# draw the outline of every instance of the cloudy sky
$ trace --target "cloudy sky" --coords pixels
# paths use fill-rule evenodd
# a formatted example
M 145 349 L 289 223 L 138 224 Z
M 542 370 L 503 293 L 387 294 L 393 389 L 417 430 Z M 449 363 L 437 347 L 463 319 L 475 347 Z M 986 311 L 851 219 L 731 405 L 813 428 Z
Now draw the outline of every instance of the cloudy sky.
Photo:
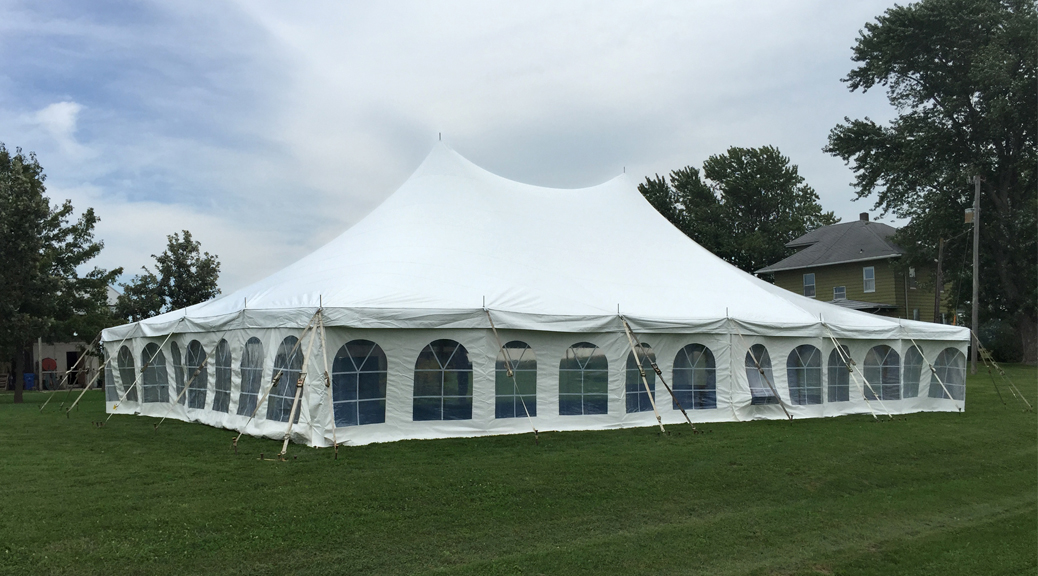
M 404 181 L 436 142 L 438 132 L 458 152 L 493 172 L 518 181 L 560 188 L 594 185 L 625 171 L 639 178 L 702 162 L 732 146 L 778 146 L 819 194 L 824 208 L 847 220 L 872 207 L 869 201 L 852 202 L 851 170 L 821 151 L 830 129 L 845 116 L 888 120 L 893 112 L 881 91 L 850 93 L 840 81 L 852 67 L 851 50 L 860 29 L 894 2 L 812 0 L 633 2 L 354 2 L 200 1 L 156 2 L 0 1 L 0 143 L 36 152 L 47 173 L 51 200 L 71 199 L 77 208 L 92 206 L 102 219 L 96 232 L 106 245 L 96 264 L 108 268 L 123 266 L 131 275 L 165 248 L 165 235 L 188 228 L 222 263 L 221 287 L 226 293 L 261 278 L 322 245 L 368 213 Z

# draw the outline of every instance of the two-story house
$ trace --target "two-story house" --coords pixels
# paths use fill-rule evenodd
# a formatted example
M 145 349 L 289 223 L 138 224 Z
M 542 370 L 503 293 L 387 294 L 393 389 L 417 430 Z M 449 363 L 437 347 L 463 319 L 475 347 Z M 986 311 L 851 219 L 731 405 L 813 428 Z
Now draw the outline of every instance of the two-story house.
M 868 213 L 862 213 L 859 220 L 817 228 L 785 245 L 796 250 L 795 254 L 759 270 L 756 274 L 773 274 L 776 285 L 797 293 L 845 307 L 889 316 L 934 322 L 935 297 L 930 268 L 920 269 L 896 265 L 904 251 L 891 241 L 897 229 L 883 223 L 870 221 Z M 939 315 L 937 322 L 945 320 Z

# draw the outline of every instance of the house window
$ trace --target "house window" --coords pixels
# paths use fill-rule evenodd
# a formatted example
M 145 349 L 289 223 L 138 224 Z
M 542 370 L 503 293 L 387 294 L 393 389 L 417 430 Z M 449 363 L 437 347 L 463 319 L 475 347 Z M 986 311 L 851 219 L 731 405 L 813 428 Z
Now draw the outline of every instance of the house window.
M 916 270 L 913 266 L 908 269 L 908 284 L 910 289 L 917 289 L 917 283 Z
M 833 288 L 833 300 L 844 300 L 847 298 L 846 293 L 846 286 L 837 286 Z
M 814 298 L 816 293 L 815 288 L 815 273 L 808 273 L 803 275 L 803 292 L 805 297 Z
M 912 315 L 912 319 L 916 321 L 920 320 L 920 312 L 918 308 L 914 308 L 913 311 Z
M 875 292 L 875 278 L 874 267 L 871 266 L 863 268 L 863 275 L 864 293 L 871 293 Z

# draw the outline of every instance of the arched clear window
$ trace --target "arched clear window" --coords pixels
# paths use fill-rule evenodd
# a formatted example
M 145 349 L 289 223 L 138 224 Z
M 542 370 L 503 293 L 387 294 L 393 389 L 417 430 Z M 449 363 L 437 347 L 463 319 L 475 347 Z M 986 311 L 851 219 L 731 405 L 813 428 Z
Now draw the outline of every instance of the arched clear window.
M 650 359 L 653 363 L 657 360 L 651 347 L 643 342 L 638 347 L 638 356 L 636 360 L 634 350 L 628 353 L 626 376 L 626 412 L 631 413 L 649 411 L 653 409 L 652 403 L 655 399 L 655 381 L 656 375 L 651 366 Z M 641 364 L 641 367 L 645 374 L 648 390 L 646 390 L 639 371 L 638 360 Z
M 525 417 L 528 410 L 529 416 L 536 416 L 536 388 L 537 366 L 536 356 L 533 349 L 522 341 L 512 341 L 505 344 L 503 349 L 499 351 L 495 369 L 495 389 L 496 397 L 495 418 Z M 515 380 L 508 375 L 507 364 L 510 359 Z M 507 349 L 507 361 L 505 354 Z
M 559 415 L 604 414 L 608 413 L 608 362 L 605 356 L 596 345 L 584 341 L 570 346 L 560 364 L 559 387 Z
M 263 365 L 263 344 L 257 337 L 250 337 L 244 347 L 240 365 L 241 379 L 241 388 L 237 408 L 237 414 L 251 416 L 256 411 L 258 399 L 262 385 Z
M 850 358 L 848 347 L 840 345 L 839 350 L 835 349 L 830 353 L 828 361 L 828 402 L 838 402 L 849 401 L 849 388 L 852 366 L 848 364 L 846 360 Z
M 387 373 L 387 358 L 381 347 L 373 342 L 365 340 L 355 340 L 342 345 L 333 360 L 332 389 L 335 425 L 340 427 L 379 423 L 385 423 L 385 416 Z
M 787 358 L 787 379 L 791 403 L 795 405 L 809 405 L 822 403 L 822 384 L 821 353 L 818 348 L 810 345 L 802 345 L 795 348 Z
M 142 352 L 142 364 L 145 368 L 141 380 L 143 401 L 147 403 L 168 402 L 168 379 L 164 355 L 156 343 L 148 343 Z
M 291 416 L 298 381 L 303 361 L 303 354 L 300 346 L 296 346 L 298 339 L 293 336 L 288 336 L 283 340 L 278 349 L 274 360 L 273 373 L 274 377 L 281 374 L 276 387 L 272 389 L 267 400 L 267 419 L 284 422 L 288 422 Z M 297 422 L 301 409 L 300 405 L 293 422 Z
M 765 346 L 761 344 L 754 344 L 745 356 L 745 366 L 752 399 L 750 404 L 774 404 L 779 402 L 772 388 L 775 382 L 772 371 L 770 356 Z
M 966 362 L 964 354 L 953 348 L 946 348 L 937 357 L 934 364 L 934 373 L 931 373 L 928 396 L 932 398 L 948 398 L 949 392 L 953 399 L 963 401 L 965 397 Z M 944 387 L 940 386 L 943 381 Z M 944 389 L 947 388 L 948 394 Z
M 122 346 L 119 352 L 117 359 L 120 383 L 122 392 L 121 393 L 126 401 L 138 402 L 138 397 L 136 387 L 136 372 L 133 354 L 127 346 Z
M 226 340 L 221 340 L 216 349 L 214 358 L 215 372 L 213 410 L 219 412 L 227 413 L 229 408 L 231 389 L 231 367 L 232 361 L 230 348 Z
M 714 356 L 708 348 L 699 344 L 689 344 L 682 348 L 675 357 L 673 371 L 673 392 L 677 400 L 684 409 L 711 409 L 716 408 L 716 369 Z M 673 409 L 679 409 L 678 402 L 673 402 Z
M 887 345 L 880 345 L 872 348 L 866 355 L 864 365 L 864 374 L 866 382 L 865 391 L 865 398 L 869 400 L 879 399 L 884 400 L 900 400 L 900 358 L 898 353 Z
M 904 364 L 903 381 L 903 398 L 913 398 L 918 396 L 921 376 L 924 360 L 922 355 L 916 346 L 911 346 L 905 354 Z
M 171 356 L 174 372 L 176 395 L 178 403 L 185 404 L 187 395 L 183 393 L 185 384 L 184 367 L 180 350 L 178 345 L 175 341 L 171 341 L 170 346 Z
M 105 398 L 106 402 L 114 402 L 119 400 L 119 394 L 114 377 L 113 363 L 109 359 L 109 354 L 107 350 L 104 351 L 105 363 Z
M 208 382 L 207 355 L 199 340 L 193 340 L 188 344 L 186 356 L 186 371 L 189 382 L 187 394 L 187 408 L 205 409 Z
M 464 420 L 472 418 L 472 366 L 465 348 L 457 342 L 447 339 L 441 339 L 428 344 L 419 355 L 415 365 L 413 407 L 413 421 L 442 420 Z

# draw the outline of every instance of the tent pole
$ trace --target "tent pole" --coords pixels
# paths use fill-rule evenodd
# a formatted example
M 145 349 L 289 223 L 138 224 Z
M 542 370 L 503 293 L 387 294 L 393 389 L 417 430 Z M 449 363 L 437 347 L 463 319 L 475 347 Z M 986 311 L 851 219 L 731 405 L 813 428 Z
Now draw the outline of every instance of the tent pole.
M 311 331 L 306 351 L 304 355 L 302 368 L 296 383 L 296 388 L 292 406 L 289 416 L 288 425 L 284 438 L 282 449 L 278 456 L 281 460 L 285 459 L 295 418 L 298 414 L 299 405 L 303 390 L 307 374 L 308 365 L 314 342 L 316 338 L 315 329 Z M 319 324 L 321 315 L 321 309 L 319 309 L 315 316 Z

